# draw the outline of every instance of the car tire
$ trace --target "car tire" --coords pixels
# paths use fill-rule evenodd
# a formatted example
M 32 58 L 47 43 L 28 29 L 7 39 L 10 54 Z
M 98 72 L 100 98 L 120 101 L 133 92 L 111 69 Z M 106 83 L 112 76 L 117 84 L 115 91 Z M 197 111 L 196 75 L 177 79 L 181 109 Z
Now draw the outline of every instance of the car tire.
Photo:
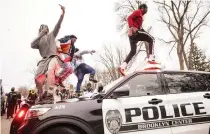
M 64 126 L 60 126 L 52 128 L 46 130 L 45 132 L 44 130 L 44 134 L 81 134 L 79 131 L 72 127 Z

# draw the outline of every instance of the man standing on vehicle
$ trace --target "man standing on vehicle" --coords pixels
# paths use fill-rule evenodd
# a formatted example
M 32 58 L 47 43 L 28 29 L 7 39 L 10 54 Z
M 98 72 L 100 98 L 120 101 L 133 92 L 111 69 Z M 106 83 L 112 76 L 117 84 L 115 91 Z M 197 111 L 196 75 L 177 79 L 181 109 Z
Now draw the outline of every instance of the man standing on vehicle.
M 129 28 L 128 34 L 130 42 L 130 46 L 131 48 L 130 52 L 127 57 L 124 61 L 122 65 L 118 67 L 119 72 L 124 76 L 125 76 L 125 72 L 127 65 L 134 55 L 136 54 L 137 44 L 140 41 L 145 41 L 149 43 L 149 53 L 148 62 L 151 63 L 155 63 L 154 60 L 154 54 L 153 50 L 154 48 L 154 38 L 142 28 L 143 18 L 143 14 L 144 16 L 147 12 L 148 8 L 146 4 L 141 4 L 138 9 L 139 10 L 136 10 L 129 16 L 127 20 L 128 20 L 128 24 Z
M 62 87 L 66 87 L 63 85 L 63 81 L 67 78 L 68 78 L 68 76 L 74 72 L 73 68 L 70 63 L 72 61 L 75 51 L 75 43 L 77 39 L 78 38 L 74 35 L 68 35 L 58 40 L 59 44 L 60 44 L 58 49 L 58 53 L 60 62 L 59 62 L 62 69 L 59 73 L 57 77 L 56 75 L 56 85 L 60 85 Z
M 80 92 L 81 85 L 83 81 L 84 77 L 86 74 L 90 74 L 89 81 L 91 81 L 95 83 L 99 82 L 94 78 L 95 74 L 95 70 L 90 66 L 85 63 L 84 63 L 83 59 L 83 55 L 86 54 L 91 54 L 95 53 L 95 50 L 88 51 L 88 50 L 81 51 L 80 52 L 78 48 L 76 48 L 73 61 L 72 62 L 75 68 L 74 72 L 76 75 L 78 79 L 76 90 L 77 94 L 81 93 Z
M 61 26 L 61 24 L 63 20 L 65 12 L 65 7 L 61 5 L 60 5 L 62 12 L 62 13 L 58 22 L 52 32 L 49 33 L 49 30 L 47 25 L 41 25 L 39 30 L 39 34 L 37 38 L 31 43 L 31 48 L 36 49 L 38 49 L 42 58 L 42 59 L 38 64 L 38 68 L 36 72 L 35 80 L 36 86 L 38 90 L 39 98 L 39 102 L 45 103 L 46 100 L 48 104 L 49 103 L 53 103 L 53 95 L 55 83 L 55 75 L 59 69 L 59 66 L 57 56 L 57 49 L 55 39 L 58 33 Z M 45 84 L 45 80 L 46 80 L 46 84 L 47 96 L 45 100 L 42 100 L 43 90 L 43 85 Z

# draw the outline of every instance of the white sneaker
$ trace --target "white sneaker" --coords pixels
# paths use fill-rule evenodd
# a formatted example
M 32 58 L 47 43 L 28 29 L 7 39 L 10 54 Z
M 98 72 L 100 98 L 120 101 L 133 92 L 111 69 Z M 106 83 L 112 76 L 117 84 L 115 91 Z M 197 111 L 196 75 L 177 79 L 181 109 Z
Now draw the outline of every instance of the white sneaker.
M 125 76 L 125 69 L 120 66 L 118 68 L 119 73 L 124 76 Z
M 127 64 L 126 62 L 123 62 L 121 66 L 118 67 L 118 71 L 119 71 L 121 75 L 125 76 L 125 71 Z

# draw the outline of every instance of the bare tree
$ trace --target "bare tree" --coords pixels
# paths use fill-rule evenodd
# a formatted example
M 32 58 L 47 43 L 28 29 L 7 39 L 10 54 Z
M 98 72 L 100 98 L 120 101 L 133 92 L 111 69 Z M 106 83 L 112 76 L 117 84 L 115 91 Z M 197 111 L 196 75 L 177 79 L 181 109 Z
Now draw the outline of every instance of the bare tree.
M 36 73 L 36 68 L 30 68 L 25 71 L 29 72 L 33 77 L 32 78 L 28 80 L 28 82 L 31 86 L 32 85 L 35 83 L 35 78 L 34 80 Z
M 113 45 L 104 45 L 103 50 L 104 50 L 102 54 L 100 56 L 100 60 L 99 62 L 103 64 L 106 69 L 104 70 L 100 70 L 98 71 L 103 73 L 102 77 L 106 78 L 108 80 L 103 80 L 106 82 L 104 83 L 108 82 L 113 81 L 121 77 L 121 76 L 117 69 L 119 65 L 121 65 L 124 61 L 125 57 L 126 59 L 127 53 L 126 48 L 123 47 L 123 48 L 119 45 L 113 47 Z M 136 58 L 141 51 L 145 51 L 144 52 L 147 50 L 142 50 L 142 46 L 138 46 L 138 50 L 136 54 L 133 58 L 129 63 L 127 67 L 127 70 L 129 70 L 132 66 L 136 59 Z M 107 77 L 107 73 L 108 75 L 110 77 Z
M 187 69 L 191 68 L 188 61 L 187 54 L 184 49 L 187 49 L 187 45 L 190 46 L 194 41 L 198 36 L 199 38 L 200 31 L 203 26 L 207 25 L 208 21 L 209 21 L 208 17 L 210 12 L 209 10 L 205 11 L 204 10 L 204 9 L 208 9 L 208 6 L 209 2 L 200 0 L 194 1 L 189 0 L 187 1 L 153 1 L 157 4 L 159 12 L 161 13 L 160 20 L 167 27 L 170 32 L 172 36 L 172 40 L 168 41 L 166 41 L 162 39 L 161 40 L 168 44 L 174 43 L 169 54 L 176 46 L 177 55 L 179 60 L 180 68 L 182 71 L 184 69 L 186 64 Z
M 105 45 L 104 46 L 104 53 L 100 55 L 100 63 L 102 63 L 105 67 L 110 77 L 111 81 L 113 81 L 120 77 L 120 75 L 118 71 L 117 70 L 118 65 L 120 65 L 123 61 L 123 60 L 125 57 L 124 52 L 125 54 L 125 50 L 123 53 L 123 50 L 119 48 L 115 47 L 114 52 L 113 49 L 110 44 L 109 46 Z
M 36 74 L 36 68 L 32 68 L 28 70 L 29 72 L 35 76 Z
M 120 21 L 117 27 L 117 30 L 120 31 L 124 31 L 124 33 L 127 33 L 128 29 L 127 20 L 128 16 L 134 11 L 138 9 L 138 8 L 143 2 L 144 1 L 136 0 L 119 0 L 119 1 L 115 3 L 115 12 L 118 14 Z
M 29 93 L 29 92 L 26 86 L 22 86 L 18 88 L 18 90 L 22 96 L 27 97 Z
M 104 69 L 104 70 L 98 68 L 94 69 L 96 70 L 96 78 L 101 81 L 104 85 L 106 85 L 112 81 L 111 77 L 110 76 L 108 71 Z

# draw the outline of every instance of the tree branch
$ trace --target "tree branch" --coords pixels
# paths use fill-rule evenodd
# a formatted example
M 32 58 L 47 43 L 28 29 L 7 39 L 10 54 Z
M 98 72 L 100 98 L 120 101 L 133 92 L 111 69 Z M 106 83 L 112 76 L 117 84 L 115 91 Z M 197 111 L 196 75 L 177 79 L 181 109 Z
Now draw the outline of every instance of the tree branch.
M 187 13 L 188 8 L 191 1 L 188 0 L 186 4 L 186 8 L 185 6 L 184 11 L 180 19 L 180 22 L 182 22 L 185 14 Z
M 133 10 L 134 12 L 135 9 L 130 0 L 127 0 L 127 1 L 130 5 L 130 6 Z
M 172 10 L 172 9 L 169 5 L 165 3 L 165 0 L 164 3 L 157 1 L 152 1 L 155 3 L 163 6 L 164 7 L 165 6 Z
M 189 36 L 195 29 L 199 27 L 199 25 L 201 25 L 209 14 L 210 14 L 210 11 L 208 11 L 202 18 L 194 28 L 192 28 L 192 29 L 187 35 L 185 39 L 184 43 L 185 45 Z
M 131 12 L 134 10 L 128 5 L 120 5 L 120 6 L 115 8 L 115 12 L 117 12 L 123 9 L 127 9 Z M 118 6 L 118 5 L 117 4 L 117 6 Z
M 176 45 L 176 41 L 169 52 L 169 57 L 172 51 L 175 47 Z
M 170 43 L 178 42 L 173 40 L 169 41 L 166 41 L 160 38 L 157 39 L 161 41 L 162 41 L 167 44 L 172 44 Z
M 178 30 L 180 26 L 180 22 L 179 22 L 175 13 L 174 6 L 175 5 L 173 1 L 171 1 L 171 6 L 172 10 L 171 10 L 173 14 L 175 20 L 178 26 Z M 179 12 L 176 13 L 179 14 Z

